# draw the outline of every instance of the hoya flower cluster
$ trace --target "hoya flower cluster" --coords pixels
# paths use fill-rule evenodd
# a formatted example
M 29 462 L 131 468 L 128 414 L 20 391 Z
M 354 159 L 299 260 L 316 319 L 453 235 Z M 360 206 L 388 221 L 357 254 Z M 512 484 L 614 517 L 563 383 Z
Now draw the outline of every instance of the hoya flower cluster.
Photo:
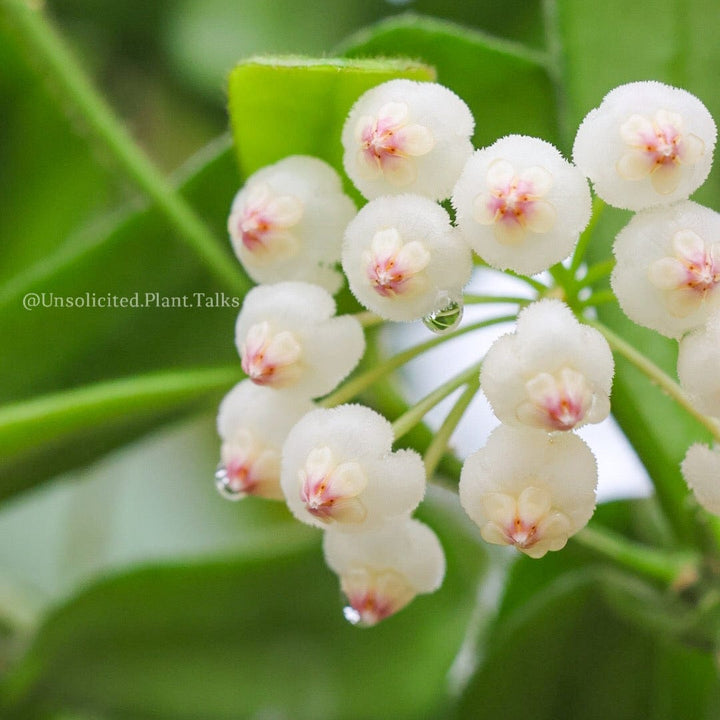
M 610 349 L 599 332 L 578 322 L 568 307 L 558 300 L 545 299 L 532 304 L 520 313 L 515 332 L 498 339 L 487 353 L 481 373 L 481 387 L 502 425 L 492 433 L 486 446 L 469 457 L 464 465 L 460 482 L 460 499 L 467 513 L 480 526 L 482 537 L 490 543 L 512 545 L 532 557 L 541 557 L 549 550 L 562 549 L 570 536 L 586 525 L 594 510 L 596 498 L 597 470 L 593 454 L 580 438 L 569 432 L 587 423 L 597 423 L 606 418 L 610 410 L 610 392 L 614 366 Z
M 368 373 L 352 377 L 352 393 L 338 387 L 354 372 L 366 344 L 358 315 L 337 315 L 333 295 L 345 280 L 370 322 L 422 320 L 438 333 L 451 331 L 460 320 L 464 288 L 471 276 L 474 252 L 489 267 L 525 276 L 544 272 L 572 255 L 592 213 L 589 179 L 606 202 L 641 211 L 618 236 L 613 286 L 624 309 L 633 319 L 676 338 L 702 326 L 681 345 L 680 379 L 704 411 L 720 415 L 720 380 L 698 381 L 719 358 L 720 320 L 713 320 L 720 263 L 716 214 L 686 199 L 708 174 L 715 140 L 714 123 L 696 97 L 658 83 L 633 84 L 616 89 L 584 121 L 575 140 L 574 165 L 543 139 L 511 134 L 481 149 L 472 148 L 473 118 L 463 100 L 439 84 L 394 80 L 367 91 L 352 106 L 342 132 L 344 173 L 368 202 L 357 212 L 334 169 L 316 158 L 292 156 L 254 173 L 235 197 L 228 223 L 232 244 L 249 275 L 262 284 L 248 293 L 236 324 L 236 343 L 246 379 L 230 392 L 219 409 L 218 428 L 222 441 L 217 487 L 232 500 L 251 495 L 284 500 L 295 518 L 324 531 L 324 554 L 347 599 L 346 618 L 370 626 L 400 610 L 417 595 L 438 589 L 445 571 L 444 553 L 433 531 L 410 516 L 425 495 L 426 471 L 437 464 L 411 450 L 393 450 L 398 427 L 370 408 L 334 400 L 357 396 Z M 534 559 L 560 548 L 589 521 L 596 504 L 597 465 L 592 452 L 574 430 L 608 417 L 614 365 L 606 339 L 582 320 L 582 306 L 525 277 L 546 292 L 519 314 L 515 331 L 496 340 L 484 359 L 479 383 L 500 423 L 483 447 L 466 459 L 459 481 L 460 502 L 487 542 L 512 546 Z M 704 449 L 688 456 L 686 475 L 706 476 L 720 468 L 720 454 Z
M 638 211 L 616 238 L 613 250 L 617 261 L 610 281 L 621 306 L 632 321 L 679 341 L 678 377 L 700 413 L 720 417 L 719 333 L 720 289 L 720 214 L 687 199 L 709 175 L 716 138 L 716 126 L 706 107 L 689 92 L 652 81 L 622 86 L 612 91 L 581 125 L 574 145 L 575 160 L 592 179 L 597 193 L 611 205 Z M 700 503 L 713 513 L 720 514 L 718 483 L 720 454 L 697 444 L 690 449 L 681 469 Z

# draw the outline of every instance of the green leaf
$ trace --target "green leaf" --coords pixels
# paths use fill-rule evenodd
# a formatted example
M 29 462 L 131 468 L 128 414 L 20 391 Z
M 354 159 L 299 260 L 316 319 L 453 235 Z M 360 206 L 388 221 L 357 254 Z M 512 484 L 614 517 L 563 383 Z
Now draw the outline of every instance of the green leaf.
M 205 720 L 250 718 L 270 713 L 295 720 L 322 718 L 344 720 L 381 716 L 414 719 L 444 705 L 447 691 L 444 679 L 464 635 L 484 558 L 464 523 L 458 523 L 455 507 L 435 493 L 422 512 L 440 534 L 448 559 L 448 574 L 442 589 L 433 595 L 420 597 L 398 615 L 371 629 L 353 628 L 343 621 L 336 577 L 323 565 L 319 545 L 300 552 L 289 547 L 275 558 L 245 558 L 219 563 L 148 567 L 95 584 L 50 615 L 25 659 L 7 677 L 0 690 L 8 717 L 26 720 L 42 712 L 89 710 L 115 718 L 179 720 L 201 717 Z
M 237 354 L 231 337 L 241 297 L 227 296 L 187 248 L 180 245 L 155 209 L 131 212 L 95 233 L 90 232 L 69 242 L 0 289 L 0 332 L 8 341 L 0 357 L 0 371 L 5 381 L 3 388 L 6 402 L 58 392 L 111 378 L 127 378 L 162 368 L 195 369 L 198 365 L 237 364 Z M 34 446 L 26 456 L 8 456 L 0 468 L 0 495 L 7 496 L 98 456 L 191 408 L 187 398 L 142 413 L 138 407 L 132 417 L 98 414 L 89 432 L 42 439 L 29 425 L 21 441 L 25 447 Z M 189 164 L 188 176 L 182 190 L 217 226 L 221 226 L 238 182 L 231 153 L 225 140 L 216 143 Z M 99 302 L 106 297 L 124 297 L 136 307 L 59 307 L 65 298 Z M 21 302 L 25 293 L 34 292 L 49 306 L 26 311 Z M 165 299 L 174 304 L 187 298 L 188 307 L 162 307 Z
M 678 619 L 688 614 L 686 608 L 672 608 L 671 596 L 663 597 L 657 589 L 643 585 L 642 601 L 629 605 L 630 593 L 638 590 L 642 582 L 609 570 L 603 563 L 572 542 L 566 549 L 535 561 L 523 556 L 512 567 L 497 616 L 488 633 L 481 662 L 460 701 L 456 718 L 479 720 L 501 717 L 521 717 L 531 708 L 533 719 L 548 720 L 602 719 L 633 720 L 642 717 L 664 720 L 687 717 L 709 720 L 718 713 L 720 696 L 712 653 L 684 647 L 668 634 L 675 618 L 661 612 L 679 612 Z M 599 507 L 594 523 L 605 524 L 632 537 L 646 532 L 643 518 L 648 501 L 614 503 Z M 646 615 L 657 611 L 657 624 L 648 623 Z M 650 597 L 655 607 L 647 607 Z
M 50 467 L 57 474 L 87 457 L 88 446 L 98 437 L 130 431 L 138 423 L 145 427 L 161 418 L 201 406 L 201 401 L 218 401 L 222 393 L 242 376 L 236 367 L 167 372 L 102 383 L 4 406 L 0 411 L 0 477 L 8 481 L 0 487 L 0 498 L 27 487 L 33 477 L 28 475 L 28 466 Z M 56 459 L 58 447 L 65 447 L 60 457 Z
M 229 79 L 229 109 L 239 164 L 245 177 L 263 166 L 293 154 L 310 154 L 321 158 L 342 170 L 342 146 L 340 140 L 343 124 L 352 105 L 362 93 L 374 86 L 388 80 L 401 77 L 417 80 L 434 80 L 434 70 L 426 65 L 408 61 L 321 59 L 269 57 L 249 59 L 234 68 Z
M 552 142 L 556 137 L 557 123 L 552 100 L 555 92 L 548 71 L 548 58 L 542 53 L 513 42 L 500 39 L 444 21 L 410 15 L 383 21 L 351 37 L 340 47 L 340 51 L 351 57 L 384 56 L 417 58 L 434 66 L 437 71 L 437 81 L 451 88 L 468 104 L 476 120 L 475 146 L 484 146 L 507 134 L 516 133 L 539 136 Z

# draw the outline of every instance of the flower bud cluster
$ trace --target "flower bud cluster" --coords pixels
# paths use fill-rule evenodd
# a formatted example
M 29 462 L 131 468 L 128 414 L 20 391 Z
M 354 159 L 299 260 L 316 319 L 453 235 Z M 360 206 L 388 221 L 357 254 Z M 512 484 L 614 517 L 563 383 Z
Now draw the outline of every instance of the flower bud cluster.
M 717 134 L 715 122 L 700 100 L 686 91 L 656 82 L 636 82 L 616 88 L 585 118 L 576 135 L 573 158 L 593 182 L 595 190 L 608 204 L 638 212 L 616 237 L 613 250 L 616 260 L 610 283 L 624 312 L 632 321 L 679 341 L 678 378 L 699 412 L 720 417 L 720 261 L 720 214 L 687 199 L 708 178 Z M 701 505 L 720 515 L 720 483 L 716 480 L 720 469 L 720 454 L 696 444 L 688 452 L 681 471 Z
M 439 588 L 446 562 L 436 534 L 410 516 L 425 494 L 425 465 L 414 450 L 393 450 L 393 426 L 377 412 L 357 404 L 318 408 L 312 401 L 330 394 L 356 367 L 365 349 L 363 330 L 356 316 L 338 316 L 332 296 L 347 278 L 350 291 L 363 306 L 385 320 L 404 322 L 432 318 L 458 305 L 473 268 L 473 250 L 488 266 L 525 275 L 540 273 L 570 256 L 591 216 L 590 178 L 598 195 L 611 204 L 640 211 L 615 240 L 616 269 L 611 282 L 628 316 L 673 338 L 695 330 L 680 347 L 680 381 L 705 412 L 720 414 L 720 381 L 708 380 L 707 368 L 719 362 L 720 320 L 712 320 L 720 277 L 720 216 L 686 199 L 709 173 L 716 126 L 702 104 L 688 93 L 656 83 L 636 83 L 613 90 L 578 130 L 572 164 L 544 139 L 507 135 L 484 149 L 472 149 L 474 120 L 464 101 L 439 84 L 394 80 L 367 91 L 353 105 L 342 132 L 344 171 L 368 202 L 357 212 L 334 168 L 315 158 L 294 155 L 254 173 L 235 197 L 228 223 L 232 246 L 247 272 L 260 285 L 248 293 L 236 323 L 236 344 L 247 379 L 234 388 L 219 407 L 218 428 L 222 443 L 217 486 L 231 500 L 251 495 L 284 500 L 295 518 L 324 531 L 324 555 L 349 602 L 344 614 L 353 624 L 372 625 L 401 609 L 415 596 Z M 591 450 L 573 431 L 608 417 L 614 367 L 610 349 L 600 332 L 578 321 L 566 303 L 544 298 L 521 311 L 515 331 L 495 341 L 485 359 L 479 382 L 500 423 L 483 448 L 466 459 L 460 478 L 459 499 L 487 542 L 513 546 L 533 559 L 560 548 L 589 521 L 596 504 L 597 465 Z M 720 455 L 703 448 L 688 453 L 686 475 L 708 477 L 720 463 Z M 455 218 L 439 202 L 449 200 Z
M 512 545 L 532 558 L 542 557 L 547 551 L 562 549 L 570 536 L 587 524 L 595 508 L 597 472 L 594 456 L 585 443 L 571 431 L 587 423 L 602 422 L 610 412 L 610 392 L 614 366 L 610 349 L 599 332 L 577 321 L 568 307 L 559 300 L 546 299 L 532 304 L 520 313 L 515 331 L 498 339 L 487 353 L 480 376 L 481 387 L 501 424 L 491 435 L 485 447 L 468 457 L 462 471 L 459 490 L 461 503 L 468 514 L 478 525 L 485 540 L 494 544 Z

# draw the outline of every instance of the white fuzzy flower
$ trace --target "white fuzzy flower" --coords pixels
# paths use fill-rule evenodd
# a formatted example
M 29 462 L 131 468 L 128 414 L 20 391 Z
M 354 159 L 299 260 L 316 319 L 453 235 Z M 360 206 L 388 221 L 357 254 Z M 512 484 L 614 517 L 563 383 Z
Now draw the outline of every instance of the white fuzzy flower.
M 343 245 L 342 264 L 352 292 L 363 305 L 388 320 L 409 321 L 421 318 L 435 310 L 449 299 L 460 295 L 472 272 L 472 260 L 470 250 L 450 223 L 450 218 L 444 209 L 429 199 L 414 194 L 379 198 L 368 203 L 348 225 Z
M 711 313 L 720 306 L 720 214 L 690 201 L 684 201 L 665 207 L 660 207 L 637 214 L 617 236 L 614 247 L 617 263 L 611 278 L 612 286 L 622 308 L 629 318 L 639 324 L 655 330 L 669 337 L 678 338 L 688 331 L 704 325 Z
M 634 82 L 616 88 L 609 93 L 598 108 L 592 110 L 583 121 L 576 136 L 573 153 L 574 161 L 592 181 L 597 194 L 607 202 L 617 207 L 638 210 L 686 198 L 702 184 L 709 174 L 716 137 L 715 122 L 702 102 L 687 91 L 657 82 Z
M 593 513 L 596 502 L 597 467 L 593 454 L 584 442 L 572 433 L 550 435 L 536 430 L 501 425 L 492 432 L 485 447 L 468 457 L 463 467 L 459 487 L 460 502 L 467 513 L 480 528 L 482 537 L 489 543 L 511 545 L 533 558 L 540 558 L 550 550 L 558 550 L 564 547 L 569 537 L 586 525 Z
M 515 332 L 501 337 L 493 343 L 484 360 L 481 373 L 481 386 L 497 417 L 503 422 L 515 426 L 524 425 L 552 432 L 572 430 L 585 424 L 601 422 L 608 416 L 610 409 L 609 397 L 614 369 L 612 354 L 606 341 L 598 331 L 579 322 L 565 304 L 558 300 L 547 299 L 531 304 L 520 313 Z
M 720 448 L 716 447 L 712 449 L 702 444 L 696 443 L 689 448 L 681 466 L 683 476 L 701 506 L 711 513 L 720 516 Z
M 338 291 L 343 278 L 334 266 L 339 261 L 343 230 L 356 211 L 353 201 L 343 193 L 339 175 L 330 165 L 316 158 L 307 156 L 290 156 L 251 175 L 244 186 L 235 196 L 228 221 L 228 228 L 235 253 L 250 276 L 258 283 L 270 283 L 285 280 L 300 280 L 320 285 L 332 293 Z
M 362 531 L 379 527 L 388 519 L 411 512 L 420 503 L 425 491 L 425 470 L 420 456 L 412 450 L 391 451 L 393 436 L 392 426 L 386 419 L 369 408 L 358 405 L 345 405 L 330 409 L 318 409 L 303 417 L 291 431 L 283 447 L 281 483 L 289 508 L 299 520 L 324 529 L 330 525 L 351 532 Z
M 431 593 L 440 588 L 445 570 L 445 556 L 436 535 L 428 526 L 408 517 L 402 517 L 389 522 L 378 530 L 356 535 L 338 532 L 331 528 L 325 533 L 323 545 L 326 562 L 339 577 L 342 590 L 350 604 L 345 610 L 346 619 L 362 626 L 372 626 L 403 608 L 418 594 Z
M 371 199 L 385 195 L 410 192 L 441 200 L 448 197 L 465 161 L 472 151 L 471 137 L 475 123 L 466 104 L 450 90 L 438 84 L 399 79 L 386 82 L 364 93 L 351 109 L 342 133 L 345 171 L 366 198 Z
M 247 295 L 236 323 L 236 342 L 242 361 L 242 368 L 254 383 L 275 388 L 287 388 L 307 397 L 318 397 L 331 391 L 353 370 L 364 352 L 364 333 L 357 319 L 348 315 L 333 317 L 336 309 L 335 302 L 328 292 L 319 286 L 298 282 L 286 282 L 273 285 L 256 286 Z
M 314 408 L 313 402 L 293 395 L 277 393 L 246 380 L 236 385 L 224 398 L 220 406 L 217 421 L 218 432 L 222 440 L 221 453 L 221 464 L 216 474 L 217 486 L 222 495 L 229 499 L 238 500 L 250 495 L 282 500 L 284 496 L 280 487 L 280 463 L 282 446 L 290 430 L 301 417 Z
M 715 313 L 709 320 L 706 326 L 680 340 L 677 368 L 680 384 L 690 396 L 700 412 L 716 417 L 720 417 L 720 313 Z
M 452 201 L 457 213 L 457 223 L 471 247 L 490 265 L 499 269 L 509 269 L 528 275 L 538 273 L 561 261 L 571 253 L 591 214 L 591 197 L 586 178 L 577 168 L 565 160 L 554 146 L 538 138 L 516 135 L 511 135 L 497 141 L 489 147 L 476 151 L 468 161 L 453 191 Z

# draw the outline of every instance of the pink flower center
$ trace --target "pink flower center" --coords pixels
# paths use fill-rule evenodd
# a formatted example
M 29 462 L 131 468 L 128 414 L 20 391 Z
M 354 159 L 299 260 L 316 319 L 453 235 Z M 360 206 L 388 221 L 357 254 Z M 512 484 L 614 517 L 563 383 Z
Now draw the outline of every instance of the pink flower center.
M 241 361 L 242 369 L 255 384 L 282 387 L 293 385 L 302 373 L 300 361 L 302 347 L 294 334 L 287 330 L 274 333 L 268 322 L 261 322 L 250 327 L 241 348 Z
M 425 126 L 408 122 L 409 108 L 403 103 L 395 103 L 391 102 L 381 107 L 376 117 L 364 116 L 359 119 L 355 132 L 359 148 L 357 157 L 359 171 L 368 179 L 377 179 L 384 176 L 391 183 L 398 186 L 408 185 L 416 179 L 416 169 L 411 158 L 424 155 L 431 151 L 435 144 L 431 131 Z
M 319 447 L 312 450 L 308 455 L 304 468 L 299 471 L 300 491 L 300 499 L 310 515 L 326 524 L 334 521 L 350 523 L 361 523 L 366 518 L 366 510 L 359 497 L 367 484 L 367 480 L 359 464 L 353 461 L 336 463 L 330 449 L 326 447 Z
M 372 288 L 383 297 L 391 298 L 397 295 L 413 293 L 419 291 L 424 284 L 423 272 L 430 262 L 430 254 L 421 242 L 415 240 L 404 244 L 397 229 L 391 228 L 376 233 L 372 241 L 370 251 L 363 254 L 367 278 Z

